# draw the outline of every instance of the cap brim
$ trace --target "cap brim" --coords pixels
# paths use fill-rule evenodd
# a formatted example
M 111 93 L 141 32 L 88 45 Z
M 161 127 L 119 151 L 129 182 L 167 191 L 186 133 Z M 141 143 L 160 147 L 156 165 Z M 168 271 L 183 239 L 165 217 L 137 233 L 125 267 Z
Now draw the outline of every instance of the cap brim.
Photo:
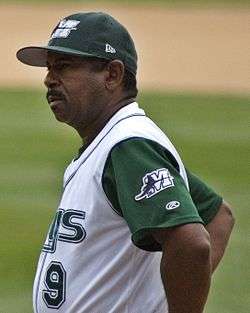
M 24 47 L 17 51 L 16 56 L 18 60 L 25 64 L 32 66 L 42 67 L 46 67 L 47 65 L 47 58 L 48 52 L 52 52 L 60 54 L 64 54 L 71 55 L 87 57 L 99 57 L 95 55 L 64 47 L 54 46 L 47 46 L 43 47 L 35 46 L 30 46 L 28 47 Z

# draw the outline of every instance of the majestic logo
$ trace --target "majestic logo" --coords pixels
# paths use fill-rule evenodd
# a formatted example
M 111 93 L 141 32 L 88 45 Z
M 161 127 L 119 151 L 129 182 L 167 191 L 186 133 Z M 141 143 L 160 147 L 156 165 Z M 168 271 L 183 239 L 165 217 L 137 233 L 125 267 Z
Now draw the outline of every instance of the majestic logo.
M 178 208 L 180 206 L 180 202 L 176 201 L 172 201 L 166 204 L 166 209 L 168 210 L 172 210 Z
M 82 224 L 85 217 L 85 212 L 73 210 L 67 210 L 59 209 L 56 213 L 55 217 L 50 227 L 50 229 L 44 245 L 42 250 L 53 254 L 56 250 L 57 242 L 61 241 L 73 243 L 78 243 L 84 240 L 86 236 L 86 232 Z
M 105 52 L 114 54 L 115 52 L 116 54 L 116 49 L 111 46 L 110 44 L 106 43 L 105 50 Z
M 163 190 L 174 186 L 174 177 L 170 174 L 169 170 L 165 168 L 161 168 L 148 173 L 142 178 L 143 184 L 141 188 L 141 192 L 137 195 L 135 197 L 136 202 L 145 198 L 149 198 L 155 195 Z
M 51 39 L 58 38 L 67 38 L 71 32 L 72 30 L 76 30 L 77 29 L 76 27 L 80 22 L 81 21 L 73 20 L 68 20 L 62 19 L 64 20 L 61 20 L 56 28 L 53 33 L 51 37 Z

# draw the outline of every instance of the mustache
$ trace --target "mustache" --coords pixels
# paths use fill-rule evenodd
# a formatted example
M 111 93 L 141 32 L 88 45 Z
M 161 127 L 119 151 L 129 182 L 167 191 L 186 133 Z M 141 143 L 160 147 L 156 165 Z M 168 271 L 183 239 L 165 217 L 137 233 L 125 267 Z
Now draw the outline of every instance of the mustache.
M 65 100 L 65 96 L 59 91 L 55 90 L 48 90 L 46 94 L 46 98 L 49 103 L 49 97 L 52 97 L 60 99 Z

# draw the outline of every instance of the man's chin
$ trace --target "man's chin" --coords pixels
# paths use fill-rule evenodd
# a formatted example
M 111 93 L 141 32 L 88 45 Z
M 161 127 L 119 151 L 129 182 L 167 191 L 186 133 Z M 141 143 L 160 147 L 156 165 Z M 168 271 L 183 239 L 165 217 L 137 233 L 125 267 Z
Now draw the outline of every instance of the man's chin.
M 61 110 L 63 109 L 59 106 L 57 105 L 53 105 L 52 104 L 51 109 L 57 121 L 58 120 L 59 122 L 63 122 L 65 123 L 67 122 L 67 118 L 66 118 L 64 110 Z
M 60 116 L 56 115 L 54 115 L 56 119 L 58 122 L 67 123 L 67 120 L 64 118 Z
M 55 119 L 59 122 L 64 123 L 72 127 L 74 127 L 71 122 L 71 121 L 66 118 L 65 115 L 61 114 L 55 114 L 54 112 Z
M 66 123 L 67 120 L 64 113 L 60 111 L 57 111 L 53 110 L 54 117 L 55 117 L 57 121 Z

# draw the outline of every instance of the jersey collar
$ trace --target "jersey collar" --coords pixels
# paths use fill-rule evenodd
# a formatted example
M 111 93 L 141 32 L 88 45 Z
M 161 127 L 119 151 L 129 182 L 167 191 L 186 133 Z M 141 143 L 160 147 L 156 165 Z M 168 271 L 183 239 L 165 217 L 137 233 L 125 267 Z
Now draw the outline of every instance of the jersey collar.
M 64 189 L 70 181 L 74 176 L 80 167 L 88 158 L 96 148 L 109 133 L 115 126 L 123 120 L 130 117 L 135 116 L 145 116 L 144 110 L 140 108 L 136 102 L 133 102 L 123 107 L 114 114 L 113 116 L 104 127 L 91 143 L 84 149 L 84 145 L 81 149 L 81 154 L 78 158 L 73 160 L 68 168 L 66 169 L 64 177 Z

